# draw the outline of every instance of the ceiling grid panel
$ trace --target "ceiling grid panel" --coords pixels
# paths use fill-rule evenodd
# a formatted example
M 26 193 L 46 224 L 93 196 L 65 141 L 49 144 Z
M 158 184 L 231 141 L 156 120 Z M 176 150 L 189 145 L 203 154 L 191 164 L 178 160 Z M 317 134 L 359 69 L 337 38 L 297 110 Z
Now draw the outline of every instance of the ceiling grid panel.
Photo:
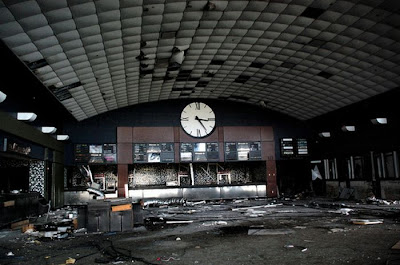
M 123 102 L 123 105 L 131 105 L 137 103 L 137 96 L 139 84 L 139 66 L 140 62 L 136 59 L 140 56 L 141 35 L 142 17 L 143 9 L 142 7 L 143 1 L 120 1 L 121 13 L 122 38 L 123 44 L 123 48 L 124 62 L 126 91 L 124 94 L 123 88 L 118 90 L 118 94 L 117 97 L 120 102 Z
M 245 102 L 258 105 L 265 103 L 268 108 L 302 119 L 309 119 L 398 87 L 400 83 L 400 15 L 392 0 L 360 1 L 349 0 L 219 1 L 152 0 L 148 1 L 112 0 L 86 1 L 66 0 L 55 1 L 39 0 L 23 1 L 0 1 L 0 38 L 31 70 L 38 78 L 79 121 L 110 110 L 141 103 L 180 98 L 206 98 Z
M 121 18 L 119 2 L 101 0 L 95 2 L 96 12 L 99 21 L 100 29 L 100 33 L 102 38 L 106 61 L 100 65 L 106 70 L 96 75 L 101 93 L 108 110 L 118 109 L 118 106 L 114 89 L 116 81 L 125 76 L 123 55 L 122 38 L 121 23 L 120 16 Z
M 88 106 L 92 106 L 89 111 L 95 115 L 96 115 L 106 110 L 104 101 L 100 98 L 101 92 L 95 74 L 95 58 L 101 55 L 99 46 L 97 42 L 100 38 L 98 36 L 99 30 L 98 26 L 98 21 L 94 4 L 93 2 L 72 3 L 72 1 L 68 1 L 68 5 L 72 18 L 75 23 L 75 28 L 74 35 L 66 36 L 59 36 L 66 41 L 78 38 L 79 44 L 77 47 L 66 53 L 72 63 L 73 62 L 72 66 L 75 70 L 85 92 L 89 96 L 84 98 L 87 100 L 80 103 Z

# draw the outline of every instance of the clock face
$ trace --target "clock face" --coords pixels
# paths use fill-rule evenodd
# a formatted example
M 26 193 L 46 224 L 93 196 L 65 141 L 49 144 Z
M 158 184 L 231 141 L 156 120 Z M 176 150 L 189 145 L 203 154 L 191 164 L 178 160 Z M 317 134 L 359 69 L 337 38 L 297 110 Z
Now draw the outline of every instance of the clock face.
M 210 135 L 213 131 L 215 127 L 215 115 L 213 111 L 207 104 L 200 102 L 192 102 L 186 106 L 183 110 L 181 114 L 181 125 L 184 131 L 188 134 L 193 137 L 200 138 Z

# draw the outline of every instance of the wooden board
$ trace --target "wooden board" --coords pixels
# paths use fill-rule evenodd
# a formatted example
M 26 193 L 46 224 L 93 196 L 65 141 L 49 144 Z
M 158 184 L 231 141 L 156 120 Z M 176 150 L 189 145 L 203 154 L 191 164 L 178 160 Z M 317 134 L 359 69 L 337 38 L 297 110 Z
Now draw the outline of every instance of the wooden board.
M 400 250 L 400 241 L 396 243 L 392 248 L 392 249 L 399 250 Z
M 25 225 L 29 224 L 29 220 L 21 220 L 23 221 L 16 222 L 11 224 L 11 229 L 15 229 L 20 228 Z
M 15 201 L 13 200 L 11 201 L 5 201 L 4 203 L 4 207 L 8 207 L 15 206 Z
M 112 206 L 112 212 L 123 211 L 127 211 L 132 209 L 132 204 L 124 204 L 122 205 Z

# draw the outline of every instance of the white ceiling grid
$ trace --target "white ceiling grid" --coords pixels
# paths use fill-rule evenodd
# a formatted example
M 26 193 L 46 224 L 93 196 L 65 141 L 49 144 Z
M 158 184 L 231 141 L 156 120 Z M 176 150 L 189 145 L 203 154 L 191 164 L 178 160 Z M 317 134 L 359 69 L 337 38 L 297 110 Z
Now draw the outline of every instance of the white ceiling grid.
M 33 72 L 43 83 L 79 121 L 112 110 L 131 105 L 168 99 L 187 98 L 208 98 L 247 102 L 253 104 L 267 103 L 267 107 L 303 120 L 309 119 L 389 90 L 398 87 L 400 83 L 400 0 L 293 0 L 271 1 L 242 1 L 120 0 L 31 0 L 27 1 L 3 0 L 0 4 L 0 37 L 11 50 L 31 68 Z

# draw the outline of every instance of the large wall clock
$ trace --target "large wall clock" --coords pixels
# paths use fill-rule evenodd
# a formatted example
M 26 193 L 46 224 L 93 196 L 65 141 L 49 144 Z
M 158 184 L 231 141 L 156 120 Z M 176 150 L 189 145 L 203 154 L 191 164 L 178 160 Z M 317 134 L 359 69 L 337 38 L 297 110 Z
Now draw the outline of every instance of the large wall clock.
M 207 136 L 211 134 L 215 128 L 215 115 L 213 111 L 207 104 L 200 102 L 192 102 L 183 109 L 181 113 L 181 125 L 183 130 L 188 134 L 193 137 L 198 138 L 202 138 Z

